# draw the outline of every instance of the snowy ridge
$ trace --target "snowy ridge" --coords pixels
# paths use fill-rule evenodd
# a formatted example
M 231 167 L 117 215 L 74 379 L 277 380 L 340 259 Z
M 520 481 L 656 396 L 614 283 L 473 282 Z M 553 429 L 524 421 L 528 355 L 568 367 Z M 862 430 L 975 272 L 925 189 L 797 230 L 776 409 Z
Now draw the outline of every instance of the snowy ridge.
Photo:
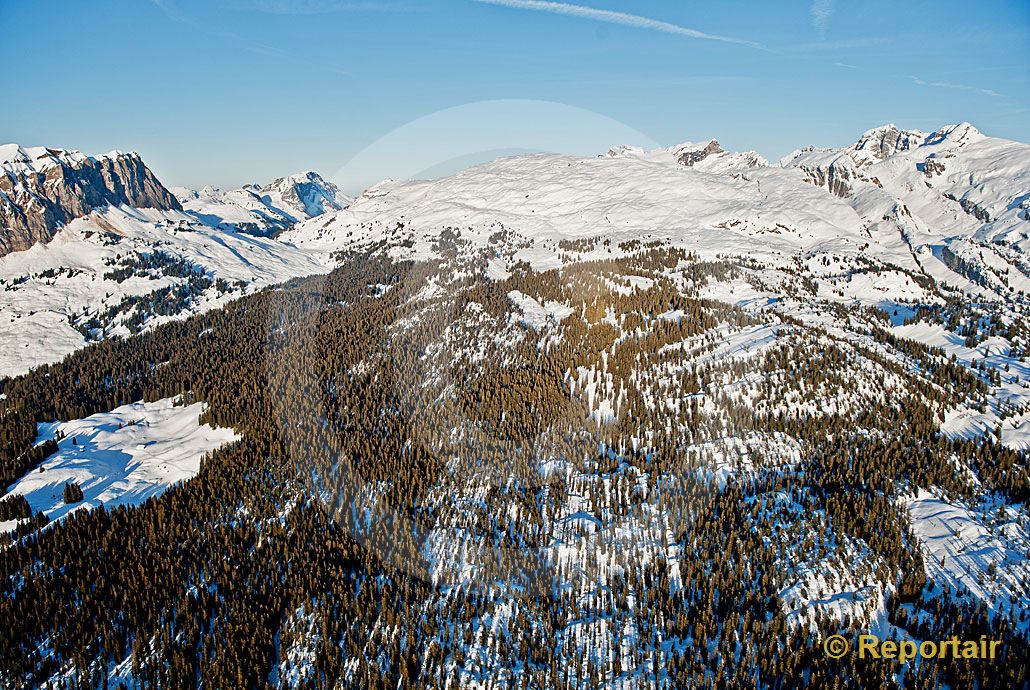
M 1030 268 L 1021 255 L 1028 247 L 1030 208 L 1030 145 L 983 136 L 967 122 L 927 134 L 886 126 L 866 132 L 854 145 L 840 149 L 801 149 L 772 167 L 754 155 L 725 153 L 715 140 L 652 151 L 618 146 L 601 159 L 539 154 L 501 159 L 437 181 L 385 181 L 363 193 L 347 210 L 293 227 L 283 238 L 305 248 L 330 252 L 386 245 L 395 255 L 434 256 L 436 240 L 446 228 L 456 228 L 470 247 L 485 248 L 496 233 L 507 230 L 515 239 L 514 256 L 539 268 L 559 266 L 562 243 L 607 239 L 604 251 L 578 251 L 579 258 L 618 257 L 623 242 L 659 242 L 691 249 L 702 257 L 738 255 L 781 267 L 791 265 L 796 257 L 826 256 L 852 263 L 870 261 L 928 276 L 979 296 L 1027 293 Z M 845 297 L 870 303 L 907 297 L 899 292 L 861 290 Z M 986 276 L 972 280 L 957 258 L 983 268 Z
M 198 191 L 175 187 L 173 191 L 185 209 L 194 213 L 206 223 L 217 227 L 254 234 L 270 235 L 289 228 L 301 221 L 345 208 L 351 201 L 337 187 L 312 171 L 283 177 L 263 186 L 253 184 L 237 189 L 223 191 L 209 186 Z
M 48 168 L 63 164 L 77 167 L 88 160 L 96 161 L 105 158 L 116 158 L 125 154 L 119 151 L 113 151 L 107 154 L 99 156 L 88 156 L 76 150 L 67 150 L 42 146 L 24 147 L 17 144 L 0 144 L 0 168 L 6 173 L 42 172 Z M 128 155 L 138 158 L 138 154 L 132 153 Z
M 0 376 L 18 375 L 37 365 L 56 361 L 100 337 L 129 334 L 140 329 L 130 320 L 142 318 L 145 328 L 225 304 L 228 300 L 272 284 L 328 270 L 315 257 L 272 239 L 222 231 L 201 223 L 191 213 L 122 208 L 105 210 L 70 222 L 50 243 L 0 257 L 0 351 Z M 172 313 L 151 314 L 147 304 L 156 301 L 147 297 L 161 290 L 175 290 L 182 304 Z M 165 265 L 146 268 L 138 263 L 160 257 Z
M 736 153 L 724 151 L 716 138 L 703 142 L 686 142 L 672 147 L 647 150 L 630 146 L 621 146 L 610 149 L 606 155 L 613 158 L 635 158 L 659 163 L 679 165 L 709 172 L 725 172 L 739 168 L 748 168 L 763 167 L 770 164 L 767 160 L 754 151 Z

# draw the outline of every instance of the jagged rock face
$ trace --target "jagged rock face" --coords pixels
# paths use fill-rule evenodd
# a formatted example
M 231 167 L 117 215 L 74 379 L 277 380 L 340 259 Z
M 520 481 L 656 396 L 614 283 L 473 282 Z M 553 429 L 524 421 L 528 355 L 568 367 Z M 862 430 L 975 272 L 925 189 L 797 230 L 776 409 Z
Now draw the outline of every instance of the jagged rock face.
M 685 142 L 678 145 L 648 150 L 633 146 L 621 146 L 610 148 L 605 157 L 632 159 L 665 165 L 669 164 L 691 168 L 705 173 L 718 174 L 739 174 L 742 170 L 768 166 L 769 162 L 754 151 L 726 152 L 717 140 L 711 139 L 703 142 Z
M 748 151 L 737 154 L 740 161 L 745 167 L 752 168 L 763 167 L 768 165 L 768 161 L 756 152 L 752 151 Z
M 713 139 L 703 148 L 696 150 L 691 150 L 683 152 L 677 159 L 679 163 L 687 167 L 691 167 L 713 154 L 723 153 L 724 152 L 717 140 Z
M 301 212 L 308 218 L 317 216 L 329 211 L 342 210 L 347 204 L 339 189 L 314 171 L 278 179 L 261 190 L 265 193 L 278 191 L 283 203 L 291 208 Z
M 856 178 L 855 163 L 846 153 L 834 159 L 828 164 L 819 164 L 815 165 L 803 164 L 799 166 L 806 174 L 808 181 L 816 186 L 824 188 L 831 193 L 842 198 L 846 198 L 852 196 L 852 189 L 850 182 Z
M 914 180 L 899 187 L 882 178 L 898 178 L 900 166 L 921 173 L 920 188 L 939 189 L 933 193 L 960 204 L 965 213 L 982 223 L 991 223 L 1013 208 L 1010 201 L 1004 211 L 996 205 L 992 211 L 985 206 L 983 180 L 974 181 L 976 174 L 956 177 L 954 167 L 962 164 L 959 159 L 983 144 L 987 138 L 969 123 L 965 122 L 927 133 L 916 130 L 901 130 L 893 125 L 887 125 L 867 131 L 854 145 L 839 149 L 808 147 L 796 150 L 779 161 L 782 168 L 799 168 L 804 174 L 807 182 L 826 189 L 839 197 L 848 198 L 861 193 L 860 186 L 866 182 L 882 189 L 886 186 L 895 186 L 895 193 L 905 197 L 914 191 Z M 975 166 L 1007 171 L 1003 175 L 1017 174 L 1023 165 L 1015 152 L 1002 151 L 1005 160 L 992 160 L 989 155 L 982 160 L 977 154 Z M 939 187 L 952 188 L 946 192 Z M 938 217 L 937 223 L 946 222 Z
M 922 144 L 927 137 L 924 133 L 913 130 L 900 130 L 893 125 L 887 125 L 866 132 L 863 136 L 853 147 L 855 151 L 866 152 L 878 160 L 883 160 L 899 152 L 908 150 Z
M 940 160 L 930 155 L 922 164 L 916 166 L 928 177 L 938 176 L 944 173 L 946 169 L 945 164 Z
M 943 197 L 958 202 L 964 212 L 984 223 L 989 223 L 992 219 L 989 211 L 980 204 L 966 197 L 959 198 L 950 193 L 945 193 Z
M 28 149 L 6 146 L 0 176 L 0 255 L 26 249 L 39 242 L 48 242 L 63 225 L 96 209 L 109 205 L 126 205 L 139 208 L 181 209 L 179 202 L 159 181 L 136 154 L 113 154 L 96 158 L 57 149 Z

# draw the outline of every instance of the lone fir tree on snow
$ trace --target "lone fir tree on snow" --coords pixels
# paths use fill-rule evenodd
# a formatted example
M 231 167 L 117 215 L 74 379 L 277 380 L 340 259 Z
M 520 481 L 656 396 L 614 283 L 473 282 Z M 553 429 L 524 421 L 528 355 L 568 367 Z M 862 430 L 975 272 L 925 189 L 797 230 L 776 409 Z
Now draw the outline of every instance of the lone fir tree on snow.
M 70 504 L 79 502 L 83 500 L 83 493 L 80 486 L 74 482 L 70 482 L 65 484 L 64 488 L 63 499 L 66 504 Z

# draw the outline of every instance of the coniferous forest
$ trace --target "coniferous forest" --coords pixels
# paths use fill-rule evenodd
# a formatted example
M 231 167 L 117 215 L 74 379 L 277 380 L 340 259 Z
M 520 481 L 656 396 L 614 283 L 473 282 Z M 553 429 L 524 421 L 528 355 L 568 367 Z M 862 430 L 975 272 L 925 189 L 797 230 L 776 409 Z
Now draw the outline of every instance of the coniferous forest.
M 749 275 L 741 261 L 701 261 L 681 250 L 640 245 L 621 258 L 569 264 L 539 273 L 522 264 L 497 281 L 455 255 L 419 262 L 390 260 L 383 251 L 344 256 L 335 272 L 266 289 L 218 309 L 125 338 L 110 338 L 1 384 L 0 478 L 5 486 L 45 467 L 59 440 L 36 444 L 38 422 L 79 419 L 139 400 L 205 404 L 200 422 L 235 430 L 240 438 L 204 456 L 197 475 L 136 507 L 89 507 L 51 524 L 16 496 L 0 500 L 0 520 L 18 520 L 0 545 L 0 686 L 7 688 L 536 688 L 1022 688 L 1030 685 L 1030 587 L 1026 569 L 996 562 L 979 575 L 982 595 L 933 578 L 947 568 L 922 546 L 907 506 L 921 491 L 974 509 L 998 535 L 1025 528 L 1030 483 L 1026 453 L 1005 448 L 993 433 L 969 440 L 940 433 L 946 410 L 984 405 L 998 370 L 965 366 L 937 349 L 892 336 L 877 311 L 845 307 L 823 326 L 777 311 L 758 312 L 703 298 L 697 286 Z M 1004 641 L 997 660 L 924 659 L 916 663 L 827 656 L 822 642 L 835 633 L 850 639 L 872 629 L 897 640 L 992 639 Z M 961 302 L 925 318 L 962 319 Z M 63 486 L 65 504 L 83 500 L 82 487 Z

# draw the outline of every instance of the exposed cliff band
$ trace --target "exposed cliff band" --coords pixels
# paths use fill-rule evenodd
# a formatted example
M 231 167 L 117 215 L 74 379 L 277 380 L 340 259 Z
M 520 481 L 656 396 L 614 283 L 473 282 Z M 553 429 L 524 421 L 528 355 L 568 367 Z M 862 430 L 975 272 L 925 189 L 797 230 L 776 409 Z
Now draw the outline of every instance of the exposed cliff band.
M 126 205 L 138 208 L 155 208 L 165 210 L 181 210 L 179 202 L 161 183 L 135 153 L 114 153 L 98 157 L 89 157 L 75 152 L 46 148 L 24 148 L 8 144 L 0 148 L 0 255 L 26 249 L 37 243 L 50 241 L 63 225 L 96 209 L 111 205 Z

